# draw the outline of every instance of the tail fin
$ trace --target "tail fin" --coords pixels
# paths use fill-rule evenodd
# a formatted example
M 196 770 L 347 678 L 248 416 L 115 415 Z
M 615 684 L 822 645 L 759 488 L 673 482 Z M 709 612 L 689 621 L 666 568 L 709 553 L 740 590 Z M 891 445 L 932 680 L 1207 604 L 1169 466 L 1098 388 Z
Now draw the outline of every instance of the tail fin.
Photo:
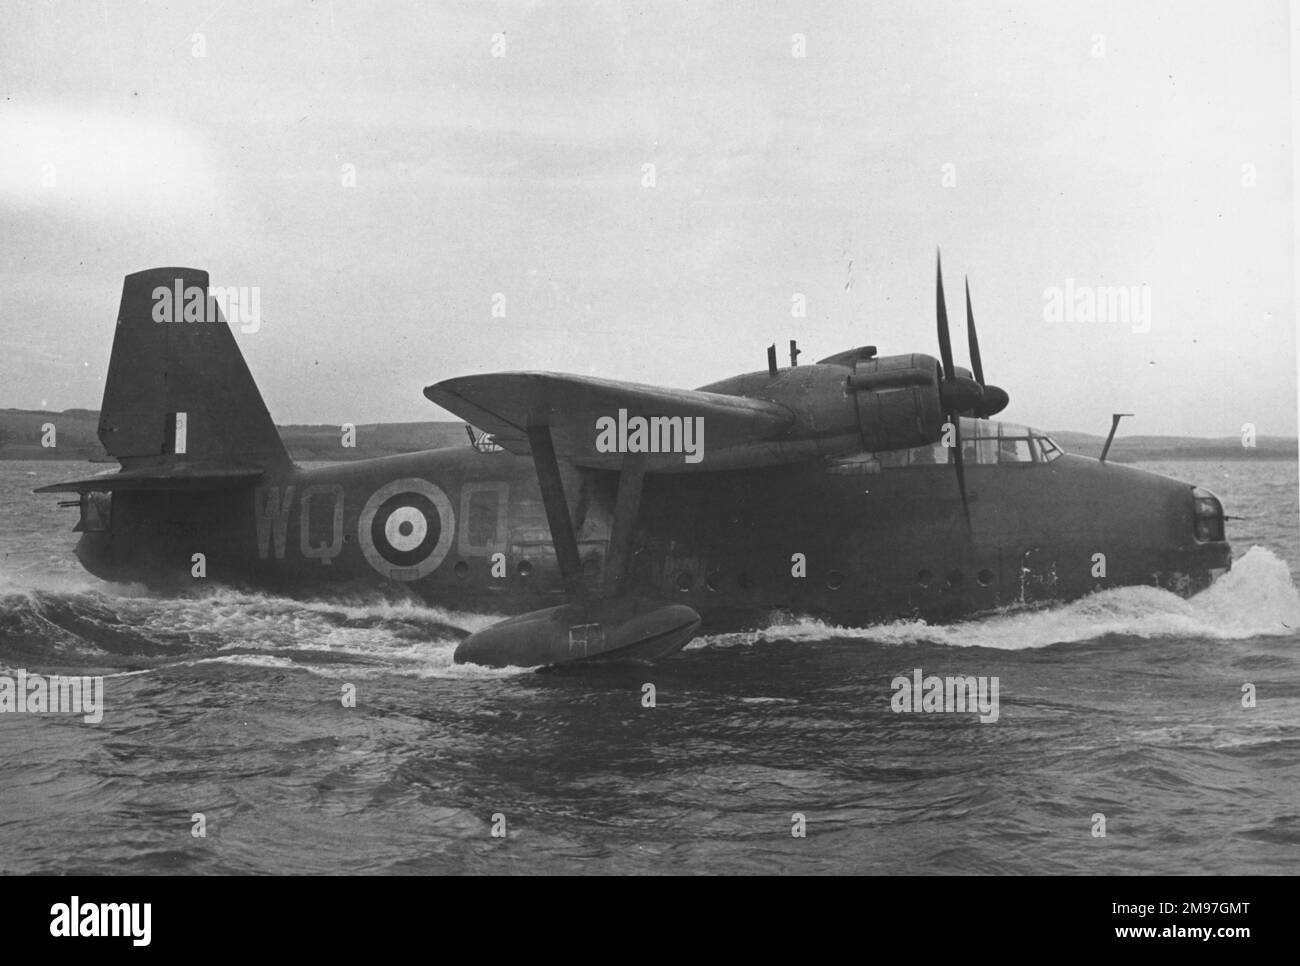
M 291 462 L 225 319 L 209 292 L 207 272 L 189 268 L 156 268 L 128 275 L 125 279 L 98 427 L 101 442 L 126 470 L 194 465 L 223 468 L 264 468 Z

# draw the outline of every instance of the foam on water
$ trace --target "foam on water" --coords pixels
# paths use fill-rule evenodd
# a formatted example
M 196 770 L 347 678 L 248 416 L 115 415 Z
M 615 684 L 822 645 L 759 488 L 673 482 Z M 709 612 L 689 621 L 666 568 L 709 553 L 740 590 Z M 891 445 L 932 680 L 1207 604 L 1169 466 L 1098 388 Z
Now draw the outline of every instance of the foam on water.
M 139 588 L 68 580 L 35 590 L 10 577 L 0 576 L 0 635 L 7 629 L 38 639 L 53 659 L 74 651 L 88 659 L 115 654 L 149 655 L 162 648 L 173 654 L 158 666 L 182 666 L 211 662 L 257 667 L 294 667 L 311 671 L 333 672 L 346 667 L 350 676 L 363 677 L 394 673 L 419 677 L 495 677 L 519 672 L 454 664 L 454 650 L 462 638 L 501 619 L 496 616 L 447 610 L 414 602 L 357 599 L 341 602 L 303 601 L 218 587 L 194 596 L 167 599 L 148 595 Z
M 1255 546 L 1209 589 L 1189 599 L 1152 587 L 1127 587 L 1103 591 L 1070 603 L 1043 609 L 1012 608 L 977 619 L 946 625 L 932 625 L 920 620 L 901 620 L 863 628 L 841 627 L 813 619 L 778 619 L 761 631 L 744 634 L 727 634 L 697 639 L 689 647 L 732 646 L 779 640 L 807 641 L 848 639 L 890 645 L 926 642 L 958 647 L 979 647 L 1018 650 L 1118 635 L 1144 638 L 1172 637 L 1232 640 L 1263 636 L 1285 636 L 1300 633 L 1300 599 L 1286 563 L 1266 548 Z
M 116 587 L 106 594 L 101 585 L 75 584 L 54 591 L 22 589 L 0 576 L 0 628 L 20 628 L 44 642 L 53 658 L 74 650 L 84 655 L 165 653 L 157 667 L 213 662 L 256 667 L 296 668 L 319 673 L 362 677 L 393 674 L 423 678 L 475 678 L 508 676 L 524 672 L 454 664 L 453 655 L 459 640 L 501 618 L 491 615 L 454 612 L 418 603 L 381 600 L 304 601 L 220 588 L 193 597 L 165 598 L 146 596 L 138 588 Z M 886 645 L 927 642 L 959 647 L 982 647 L 1015 650 L 1094 639 L 1105 635 L 1229 639 L 1296 634 L 1300 629 L 1300 599 L 1286 563 L 1265 548 L 1253 547 L 1212 587 L 1189 600 L 1149 586 L 1107 590 L 1068 604 L 1042 609 L 1014 609 L 947 626 L 907 619 L 864 628 L 839 627 L 816 619 L 778 618 L 762 631 L 701 637 L 690 647 L 724 647 L 776 640 L 817 641 L 848 639 Z

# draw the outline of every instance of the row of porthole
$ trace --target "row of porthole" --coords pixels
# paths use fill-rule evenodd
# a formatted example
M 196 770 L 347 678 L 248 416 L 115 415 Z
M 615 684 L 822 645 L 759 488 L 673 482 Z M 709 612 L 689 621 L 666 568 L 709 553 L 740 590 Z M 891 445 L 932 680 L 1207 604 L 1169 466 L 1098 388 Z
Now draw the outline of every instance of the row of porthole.
M 825 582 L 827 589 L 839 590 L 845 583 L 845 575 L 836 569 L 827 572 Z M 688 571 L 680 571 L 676 579 L 677 590 L 689 593 L 694 587 L 694 575 Z M 706 575 L 705 586 L 711 591 L 717 592 L 721 588 L 722 574 L 716 570 Z M 929 569 L 921 569 L 916 576 L 917 584 L 923 588 L 930 588 L 934 582 L 934 575 Z M 988 587 L 995 581 L 995 574 L 985 567 L 977 573 L 976 578 L 981 587 Z M 960 587 L 964 580 L 963 571 L 953 570 L 946 576 L 946 585 L 950 588 Z M 525 578 L 533 573 L 533 564 L 525 559 L 518 562 L 515 569 L 517 576 Z M 461 579 L 467 579 L 470 566 L 463 560 L 457 562 L 453 568 L 456 576 Z M 598 564 L 593 559 L 583 561 L 584 576 L 592 577 L 598 572 Z M 742 588 L 749 586 L 746 576 L 742 574 L 740 581 Z
M 827 589 L 838 590 L 844 585 L 846 579 L 844 574 L 836 569 L 827 572 L 825 582 Z M 676 588 L 682 592 L 690 592 L 694 587 L 694 575 L 687 571 L 680 571 L 676 579 Z M 988 587 L 995 582 L 995 574 L 990 569 L 984 568 L 977 573 L 976 580 L 981 587 Z M 934 574 L 927 569 L 922 569 L 916 576 L 917 584 L 923 588 L 930 588 L 934 582 Z M 953 570 L 947 575 L 946 584 L 949 588 L 956 588 L 962 585 L 964 578 L 963 571 Z M 714 571 L 707 576 L 705 584 L 708 589 L 715 592 L 720 589 L 722 579 L 720 572 Z M 748 581 L 742 573 L 740 583 L 743 588 L 748 586 Z
M 469 575 L 470 569 L 468 563 L 462 560 L 457 562 L 453 567 L 453 571 L 456 577 L 460 579 L 466 579 Z M 532 574 L 533 566 L 528 560 L 520 560 L 516 566 L 516 574 L 521 577 L 526 577 Z
M 528 578 L 533 572 L 534 566 L 528 559 L 522 559 L 516 564 L 515 571 L 516 575 L 522 578 Z M 599 571 L 599 563 L 594 559 L 588 558 L 582 562 L 583 575 L 587 577 L 595 577 Z M 456 577 L 460 579 L 466 579 L 469 575 L 470 570 L 469 565 L 466 561 L 462 560 L 454 564 L 453 571 Z
M 995 573 L 989 569 L 985 568 L 977 572 L 976 579 L 980 587 L 987 587 L 995 582 Z M 960 570 L 955 569 L 950 571 L 945 579 L 946 586 L 954 588 L 960 587 L 964 581 L 964 573 Z M 916 576 L 918 585 L 924 588 L 928 588 L 934 584 L 934 574 L 927 569 L 922 569 Z

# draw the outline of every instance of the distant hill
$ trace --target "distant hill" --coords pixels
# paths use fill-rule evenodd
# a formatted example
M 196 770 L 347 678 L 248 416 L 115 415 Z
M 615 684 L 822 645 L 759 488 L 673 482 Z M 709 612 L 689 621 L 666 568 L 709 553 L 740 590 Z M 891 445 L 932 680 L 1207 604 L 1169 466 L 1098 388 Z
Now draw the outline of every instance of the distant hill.
M 294 460 L 315 461 L 352 460 L 468 444 L 464 423 L 431 421 L 381 424 L 360 424 L 356 426 L 355 447 L 342 447 L 342 434 L 339 425 L 290 425 L 277 427 L 287 448 Z
M 354 448 L 344 448 L 339 425 L 286 425 L 278 428 L 292 458 L 304 461 L 348 461 L 468 443 L 463 422 L 427 421 L 357 425 Z M 0 408 L 0 460 L 50 459 L 110 461 L 97 438 L 98 412 L 76 408 L 59 413 Z M 1259 437 L 1254 448 L 1243 448 L 1239 437 L 1211 438 L 1148 436 L 1117 436 L 1108 459 L 1118 462 L 1177 460 L 1297 459 L 1297 439 L 1281 437 Z M 1067 452 L 1099 457 L 1105 437 L 1069 431 L 1048 433 Z M 41 446 L 47 424 L 54 426 L 53 447 Z
M 342 446 L 342 433 L 339 425 L 290 425 L 277 427 L 287 449 L 296 461 L 348 461 L 469 443 L 462 422 L 430 421 L 405 423 L 361 424 L 356 427 L 354 448 Z M 58 413 L 0 408 L 0 460 L 55 459 L 112 461 L 97 438 L 98 412 L 81 409 Z M 42 439 L 49 436 L 44 427 L 53 424 L 53 447 L 42 446 Z
M 1116 436 L 1107 459 L 1116 462 L 1197 460 L 1216 461 L 1251 459 L 1274 459 L 1296 461 L 1298 457 L 1298 444 L 1295 438 L 1265 436 L 1257 437 L 1254 448 L 1243 447 L 1241 437 L 1206 438 L 1155 436 Z M 1099 457 L 1105 442 L 1105 437 L 1069 431 L 1047 433 L 1066 451 L 1084 456 Z
M 19 460 L 44 459 L 109 459 L 97 437 L 98 412 L 76 409 L 58 413 L 28 410 L 0 409 L 0 459 Z M 42 447 L 43 437 L 55 445 Z M 45 428 L 50 425 L 54 427 L 52 438 Z

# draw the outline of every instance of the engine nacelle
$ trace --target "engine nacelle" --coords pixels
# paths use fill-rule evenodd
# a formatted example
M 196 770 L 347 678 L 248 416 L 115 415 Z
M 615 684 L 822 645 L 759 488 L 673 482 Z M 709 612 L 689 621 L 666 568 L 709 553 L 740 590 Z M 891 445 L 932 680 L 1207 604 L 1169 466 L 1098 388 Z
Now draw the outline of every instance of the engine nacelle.
M 781 404 L 794 414 L 795 421 L 781 438 L 752 445 L 733 455 L 747 466 L 756 460 L 772 465 L 863 450 L 882 451 L 932 444 L 940 438 L 944 421 L 940 390 L 940 364 L 932 355 L 916 354 L 874 358 L 864 350 L 850 350 L 813 365 L 785 368 L 774 376 L 761 370 L 702 387 L 706 391 L 745 396 Z
M 937 360 L 925 354 L 913 354 L 859 360 L 846 382 L 856 398 L 858 420 L 864 449 L 871 451 L 899 449 L 932 444 L 940 438 L 944 421 L 940 392 L 940 368 Z

